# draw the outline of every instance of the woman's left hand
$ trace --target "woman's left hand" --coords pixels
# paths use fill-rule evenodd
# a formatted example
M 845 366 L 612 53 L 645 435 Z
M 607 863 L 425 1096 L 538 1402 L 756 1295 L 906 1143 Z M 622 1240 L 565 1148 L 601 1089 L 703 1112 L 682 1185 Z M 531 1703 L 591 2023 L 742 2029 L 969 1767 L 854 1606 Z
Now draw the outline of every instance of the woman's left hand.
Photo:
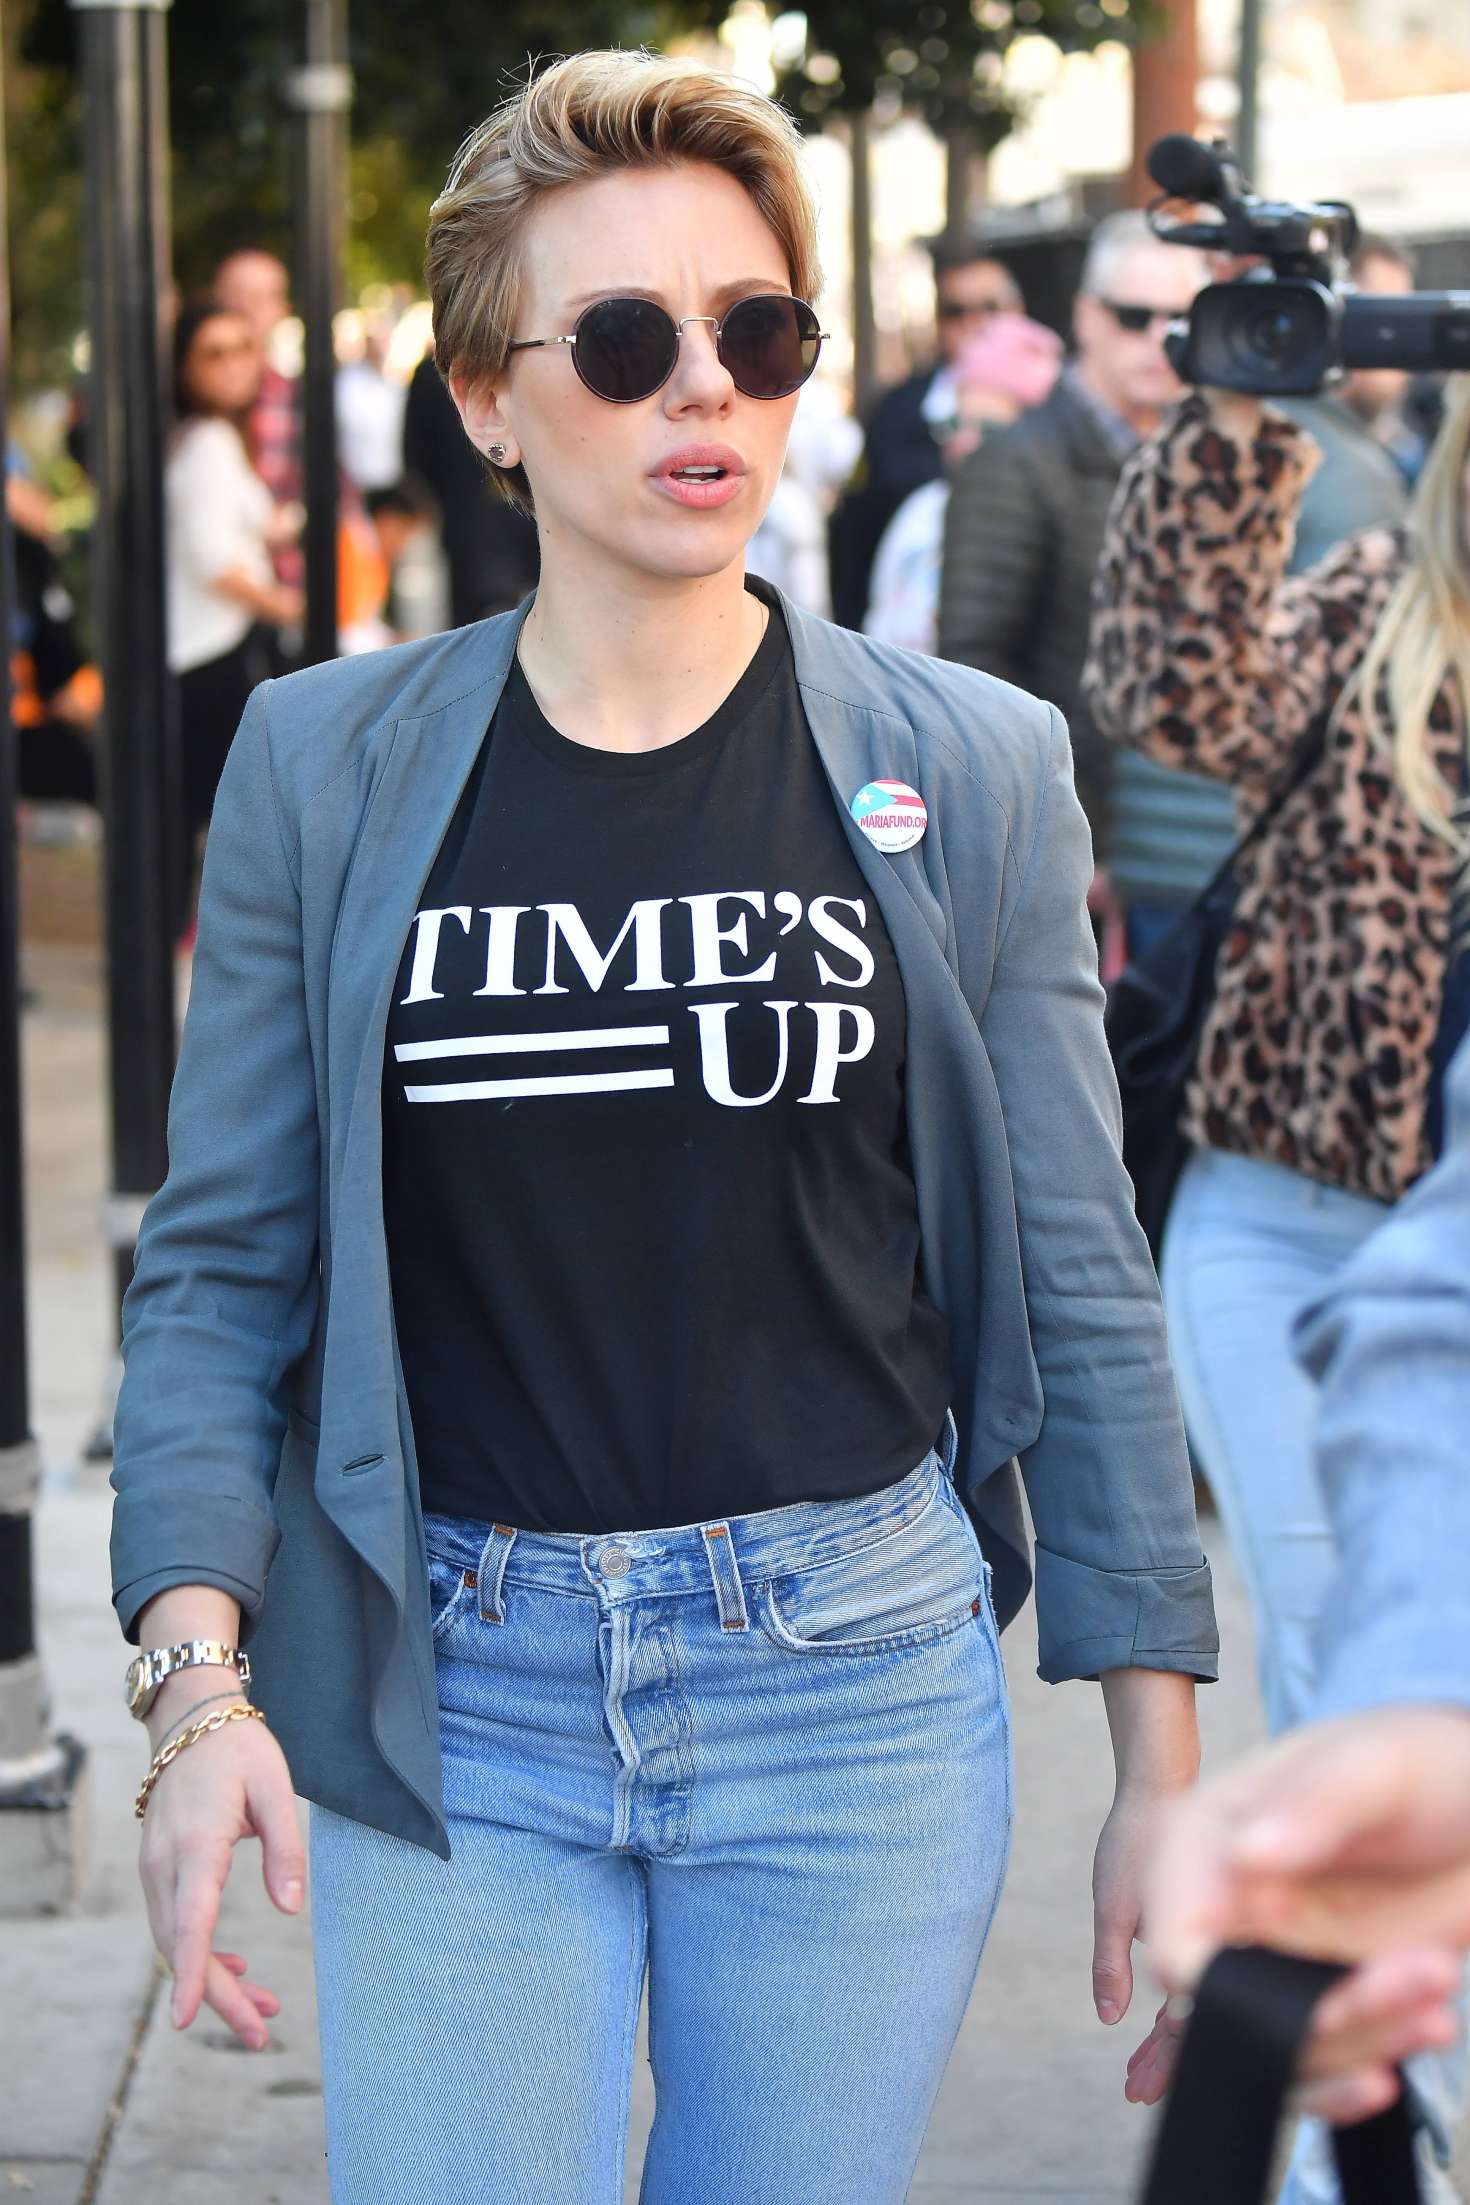
M 1094 2002 L 1100 2020 L 1110 2027 L 1125 2017 L 1133 1992 L 1132 1945 L 1140 1932 L 1143 1887 L 1155 1836 L 1155 1822 L 1161 1803 L 1160 1794 L 1121 1784 L 1097 1845 L 1093 1871 L 1094 1937 L 1092 1980 Z

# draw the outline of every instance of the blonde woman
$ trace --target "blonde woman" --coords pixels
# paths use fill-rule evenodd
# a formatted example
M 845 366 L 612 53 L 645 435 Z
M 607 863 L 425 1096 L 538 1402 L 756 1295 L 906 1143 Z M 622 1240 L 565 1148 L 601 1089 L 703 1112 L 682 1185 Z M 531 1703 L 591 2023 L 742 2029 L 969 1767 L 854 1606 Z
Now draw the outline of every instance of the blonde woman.
M 797 393 L 819 354 L 813 216 L 789 119 L 732 81 L 643 55 L 587 53 L 546 70 L 467 141 L 431 219 L 436 348 L 471 441 L 537 517 L 543 576 L 533 601 L 478 626 L 271 683 L 247 711 L 216 806 L 165 1184 L 140 1235 L 117 1433 L 114 1593 L 125 1632 L 147 1650 L 219 1642 L 134 1700 L 163 1752 L 144 1804 L 143 1879 L 182 2026 L 207 2002 L 255 2046 L 276 2003 L 212 1937 L 234 1841 L 260 1834 L 270 1894 L 289 1910 L 304 1881 L 290 1790 L 307 1794 L 329 2171 L 342 2205 L 512 2198 L 520 2205 L 591 2205 L 620 2198 L 635 2026 L 646 1981 L 658 2106 L 642 2179 L 644 2205 L 899 2205 L 968 1998 L 1002 1877 L 1010 1818 L 1008 1722 L 996 1627 L 1023 1599 L 1030 1568 L 1010 1458 L 1021 1455 L 1035 1522 L 1043 1674 L 1102 1679 L 1119 1775 L 1096 1858 L 1095 2002 L 1109 2022 L 1128 2007 L 1140 1866 L 1157 1802 L 1195 1773 L 1194 1678 L 1214 1674 L 1216 1631 L 1154 1281 L 1130 1208 L 1085 903 L 1090 853 L 1058 715 L 995 681 L 849 636 L 742 577 L 745 548 L 776 485 Z M 234 1667 L 248 1641 L 253 1709 Z
M 1164 761 L 1230 782 L 1247 817 L 1278 789 L 1315 729 L 1327 728 L 1322 754 L 1248 858 L 1185 1111 L 1192 1149 L 1167 1227 L 1162 1259 L 1164 1297 L 1187 1425 L 1240 1557 L 1252 1601 L 1267 1719 L 1279 1732 L 1310 1712 L 1316 1684 L 1315 1638 L 1335 1555 L 1312 1461 L 1314 1392 L 1290 1353 L 1290 1325 L 1430 1163 L 1431 1070 L 1445 989 L 1453 886 L 1465 863 L 1466 707 L 1470 694 L 1470 377 L 1457 377 L 1406 530 L 1355 535 L 1305 575 L 1286 579 L 1296 512 L 1316 454 L 1307 433 L 1255 400 L 1218 392 L 1192 396 L 1131 464 L 1119 488 L 1097 581 L 1087 687 L 1100 728 Z M 1421 2101 L 1446 2164 L 1460 2055 L 1425 2074 Z M 1316 2136 L 1300 2151 L 1286 2195 L 1296 2205 L 1338 2194 Z

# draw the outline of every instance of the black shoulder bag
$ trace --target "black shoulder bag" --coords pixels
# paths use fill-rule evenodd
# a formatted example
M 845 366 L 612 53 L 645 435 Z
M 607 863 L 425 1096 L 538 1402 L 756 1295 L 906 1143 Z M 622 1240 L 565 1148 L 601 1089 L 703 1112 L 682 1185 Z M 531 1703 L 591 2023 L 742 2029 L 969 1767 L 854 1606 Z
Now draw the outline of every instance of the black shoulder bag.
M 1200 1985 L 1142 2197 L 1142 2205 L 1263 2205 L 1283 2106 L 1315 2004 L 1345 1970 L 1257 1948 L 1235 1948 L 1219 1953 Z M 1420 2205 L 1410 2118 L 1402 2095 L 1385 2113 L 1332 2133 L 1344 2205 Z
M 1180 1129 L 1186 1087 L 1197 1059 L 1203 1025 L 1214 995 L 1217 964 L 1232 923 L 1237 899 L 1239 860 L 1270 828 L 1286 803 L 1319 764 L 1326 747 L 1329 715 L 1324 712 L 1304 739 L 1281 786 L 1195 899 L 1148 951 L 1127 965 L 1110 991 L 1104 1024 L 1122 1099 L 1124 1164 L 1133 1182 L 1137 1214 L 1157 1260 L 1170 1205 L 1189 1147 Z

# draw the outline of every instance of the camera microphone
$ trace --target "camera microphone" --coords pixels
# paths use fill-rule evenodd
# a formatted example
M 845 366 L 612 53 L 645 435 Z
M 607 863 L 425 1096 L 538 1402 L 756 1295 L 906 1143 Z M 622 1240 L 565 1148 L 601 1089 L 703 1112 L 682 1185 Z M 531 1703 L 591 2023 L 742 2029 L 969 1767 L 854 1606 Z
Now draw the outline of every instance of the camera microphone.
M 1150 149 L 1146 163 L 1149 176 L 1168 198 L 1217 203 L 1228 194 L 1227 175 L 1221 157 L 1211 146 L 1185 133 L 1172 133 L 1157 141 Z

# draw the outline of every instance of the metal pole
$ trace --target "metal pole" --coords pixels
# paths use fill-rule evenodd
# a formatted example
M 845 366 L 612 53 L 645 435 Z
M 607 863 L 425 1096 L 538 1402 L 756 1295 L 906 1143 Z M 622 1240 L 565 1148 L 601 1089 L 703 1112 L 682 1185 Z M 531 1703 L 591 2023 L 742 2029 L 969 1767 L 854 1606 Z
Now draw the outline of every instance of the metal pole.
M 974 219 L 973 198 L 979 151 L 979 135 L 973 119 L 960 115 L 950 119 L 943 132 L 945 151 L 945 207 L 944 236 L 947 242 L 968 239 L 972 234 Z
M 1238 63 L 1239 104 L 1234 139 L 1234 150 L 1243 173 L 1253 184 L 1258 182 L 1256 173 L 1259 159 L 1259 86 L 1262 46 L 1262 20 L 1263 0 L 1241 0 Z
M 853 373 L 856 409 L 860 417 L 865 416 L 877 387 L 877 348 L 872 276 L 872 208 L 870 119 L 867 110 L 853 110 L 848 119 L 851 178 L 850 227 L 852 270 L 852 305 Z
M 105 697 L 105 739 L 100 747 L 104 823 L 113 1189 L 103 1211 L 103 1230 L 113 1250 L 119 1303 L 131 1278 L 134 1243 L 144 1207 L 167 1173 L 166 1118 L 176 1052 L 173 943 L 179 923 L 183 823 L 176 687 L 166 668 L 163 485 L 169 290 L 165 0 L 69 0 L 80 15 L 90 326 L 89 427 L 91 468 L 97 491 L 93 574 Z M 110 1412 L 86 1451 L 92 1460 L 111 1454 Z
M 348 113 L 352 96 L 352 76 L 346 62 L 345 0 L 306 0 L 306 60 L 288 79 L 287 99 L 298 115 L 297 158 L 299 221 L 297 287 L 305 334 L 303 393 L 306 594 L 305 656 L 310 663 L 322 662 L 337 655 L 337 552 L 338 492 L 333 323 L 341 288 Z
M 29 1427 L 20 1033 L 18 852 L 16 842 L 17 748 L 11 719 L 8 648 L 0 653 L 0 1915 L 58 1912 L 74 1897 L 79 1870 L 84 1750 L 73 1737 L 51 1735 L 49 1698 L 36 1644 L 32 1556 L 32 1514 L 40 1486 L 40 1454 Z M 9 298 L 3 134 L 0 129 L 0 420 L 8 411 Z M 12 634 L 13 568 L 10 528 L 0 515 L 0 634 Z

